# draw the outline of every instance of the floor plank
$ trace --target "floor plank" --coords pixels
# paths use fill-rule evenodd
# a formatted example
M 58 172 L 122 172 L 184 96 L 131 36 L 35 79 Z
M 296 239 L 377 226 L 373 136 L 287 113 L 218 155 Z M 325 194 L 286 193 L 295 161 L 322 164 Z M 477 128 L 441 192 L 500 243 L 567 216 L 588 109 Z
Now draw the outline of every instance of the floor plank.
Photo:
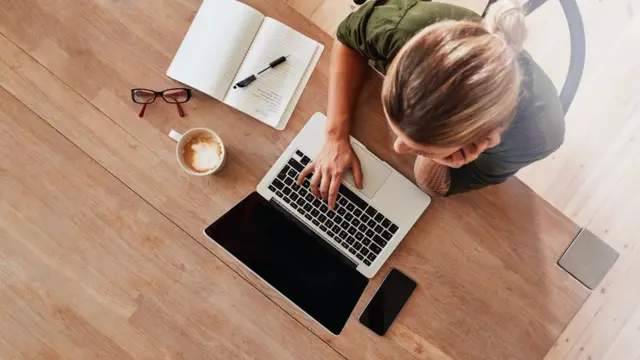
M 553 156 L 522 171 L 518 176 L 544 198 L 580 225 L 588 228 L 620 253 L 620 257 L 614 267 L 587 301 L 547 355 L 547 359 L 636 359 L 640 345 L 623 340 L 636 334 L 625 325 L 633 323 L 634 309 L 640 306 L 640 290 L 634 285 L 638 276 L 636 264 L 640 261 L 640 240 L 637 236 L 639 229 L 635 214 L 640 202 L 636 189 L 640 176 L 637 166 L 633 166 L 640 154 L 638 142 L 640 111 L 639 85 L 640 81 L 640 52 L 635 44 L 640 40 L 640 21 L 637 4 L 632 1 L 578 1 L 584 23 L 587 41 L 585 71 L 579 90 L 566 118 L 567 132 L 564 146 Z M 559 4 L 551 0 L 528 19 L 535 37 L 528 45 L 532 53 L 554 79 L 557 86 L 561 85 L 566 73 L 569 43 Z

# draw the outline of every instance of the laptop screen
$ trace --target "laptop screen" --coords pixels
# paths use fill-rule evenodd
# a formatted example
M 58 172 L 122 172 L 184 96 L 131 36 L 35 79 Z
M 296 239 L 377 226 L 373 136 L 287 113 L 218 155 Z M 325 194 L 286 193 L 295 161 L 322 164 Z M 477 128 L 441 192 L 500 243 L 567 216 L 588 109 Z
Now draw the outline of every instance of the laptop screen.
M 313 318 L 334 334 L 339 334 L 344 326 L 368 283 L 368 279 L 358 271 L 342 255 L 314 233 L 304 227 L 283 210 L 265 200 L 262 196 L 255 192 L 243 200 L 218 220 L 205 229 L 205 233 L 228 252 Z

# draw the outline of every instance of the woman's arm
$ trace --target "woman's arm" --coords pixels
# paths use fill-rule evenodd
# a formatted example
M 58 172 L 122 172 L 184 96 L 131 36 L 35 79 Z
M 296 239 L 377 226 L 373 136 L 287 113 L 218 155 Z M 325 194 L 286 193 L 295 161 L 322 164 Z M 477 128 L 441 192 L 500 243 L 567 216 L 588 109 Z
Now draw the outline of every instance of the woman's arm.
M 328 140 L 347 140 L 348 142 L 352 115 L 364 78 L 367 62 L 365 58 L 350 48 L 339 41 L 335 39 L 332 52 L 329 81 L 328 104 L 328 119 L 326 133 Z
M 352 114 L 360 92 L 367 66 L 367 62 L 365 58 L 347 46 L 336 40 L 333 47 L 331 61 L 329 81 L 328 115 L 325 142 L 316 159 L 305 168 L 300 175 L 298 183 L 302 182 L 309 173 L 313 173 L 310 183 L 311 192 L 316 196 L 327 199 L 330 209 L 334 207 L 343 174 L 348 168 L 352 169 L 356 186 L 362 189 L 362 174 L 359 161 L 350 145 L 349 136 Z

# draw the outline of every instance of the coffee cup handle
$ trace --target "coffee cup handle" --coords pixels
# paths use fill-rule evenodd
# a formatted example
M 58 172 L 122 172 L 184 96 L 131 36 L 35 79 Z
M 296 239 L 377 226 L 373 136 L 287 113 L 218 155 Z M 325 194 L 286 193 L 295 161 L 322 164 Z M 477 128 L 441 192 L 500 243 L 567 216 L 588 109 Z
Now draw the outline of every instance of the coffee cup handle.
M 169 137 L 173 139 L 174 141 L 179 142 L 181 139 L 183 135 L 177 132 L 172 129 L 169 134 Z

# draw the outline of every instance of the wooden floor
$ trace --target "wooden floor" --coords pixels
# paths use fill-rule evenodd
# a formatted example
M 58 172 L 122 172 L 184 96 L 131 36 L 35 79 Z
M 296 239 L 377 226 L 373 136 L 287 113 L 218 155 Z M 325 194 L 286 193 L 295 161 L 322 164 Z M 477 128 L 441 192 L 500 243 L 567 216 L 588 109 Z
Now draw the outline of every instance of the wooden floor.
M 640 287 L 637 280 L 640 275 L 640 223 L 637 219 L 640 202 L 640 167 L 637 162 L 640 156 L 640 3 L 633 0 L 577 0 L 585 28 L 587 45 L 585 70 L 579 90 L 567 116 L 567 131 L 565 143 L 553 156 L 520 172 L 517 176 L 549 202 L 580 225 L 588 228 L 618 251 L 621 256 L 609 274 L 593 293 L 548 354 L 547 359 L 623 360 L 640 358 Z M 549 74 L 560 90 L 567 74 L 570 54 L 569 34 L 566 20 L 559 0 L 549 0 L 527 18 L 530 33 L 526 48 Z M 287 0 L 327 32 L 334 33 L 339 22 L 354 6 L 351 0 Z M 441 0 L 445 2 L 465 6 L 479 13 L 486 7 L 487 0 Z
M 163 130 L 179 121 L 157 108 L 148 109 L 153 120 L 133 122 L 126 92 L 134 80 L 159 88 L 171 83 L 157 74 L 163 72 L 175 46 L 166 46 L 167 37 L 177 44 L 182 34 L 162 34 L 163 25 L 143 20 L 163 17 L 154 6 L 141 7 L 129 1 L 76 1 L 72 12 L 65 10 L 65 0 L 37 1 L 39 12 L 29 8 L 30 1 L 1 0 L 0 52 L 0 262 L 0 358 L 15 359 L 241 359 L 260 352 L 260 359 L 341 359 L 346 337 L 322 339 L 307 329 L 315 326 L 281 310 L 288 305 L 264 295 L 268 290 L 242 282 L 243 273 L 208 253 L 194 238 L 207 220 L 175 200 L 171 195 L 158 190 L 158 181 L 141 178 L 126 154 L 144 162 L 147 179 L 169 173 L 162 181 L 178 183 L 181 191 L 194 191 L 200 184 L 177 174 Z M 610 240 L 624 255 L 602 288 L 593 294 L 548 358 L 634 359 L 640 354 L 634 346 L 640 319 L 637 294 L 626 289 L 640 273 L 634 243 Z M 348 0 L 290 0 L 299 10 L 330 33 L 352 6 Z M 448 359 L 452 358 L 415 334 L 408 325 L 396 327 L 401 346 L 416 359 Z M 525 303 L 544 307 L 544 301 L 558 313 L 551 315 L 561 320 L 587 292 L 577 292 L 570 297 L 528 298 Z M 247 176 L 223 179 L 239 188 L 231 194 L 215 194 L 228 204 L 233 196 L 255 185 L 247 178 L 259 177 L 261 170 L 236 164 L 237 175 L 242 170 Z M 200 1 L 190 0 L 161 2 L 165 13 L 187 18 Z M 621 216 L 616 226 L 607 227 L 612 240 L 629 233 L 632 216 Z M 525 339 L 527 330 L 478 328 L 474 330 L 492 332 L 491 340 L 500 341 L 500 335 L 512 330 Z M 478 304 L 479 324 L 490 324 L 489 309 Z M 513 255 L 513 267 L 526 249 L 493 249 Z M 226 335 L 242 334 L 243 340 L 230 343 L 218 334 L 221 328 Z M 524 347 L 546 348 L 552 342 L 534 339 Z M 549 260 L 549 255 L 531 253 L 524 261 Z M 208 197 L 191 206 L 208 206 L 222 212 Z M 210 283 L 243 283 L 238 288 L 210 287 Z M 128 67 L 118 66 L 119 52 L 126 53 Z M 533 187 L 547 197 L 535 180 L 523 176 Z M 484 354 L 463 353 L 460 358 L 485 358 Z M 462 209 L 464 200 L 441 206 Z M 480 265 L 491 268 L 494 260 L 488 256 Z M 88 32 L 80 33 L 69 31 L 71 23 Z M 529 310 L 518 306 L 522 319 L 530 316 Z M 447 335 L 451 344 L 459 340 L 460 333 Z M 619 204 L 627 198 L 621 193 L 611 198 Z M 20 22 L 35 22 L 45 27 L 22 26 Z M 286 145 L 283 139 L 274 137 L 278 149 Z M 540 332 L 558 334 L 559 328 L 548 328 Z M 631 187 L 634 179 L 626 176 L 623 185 Z M 464 348 L 486 348 L 492 345 L 483 343 Z M 149 47 L 140 47 L 139 37 L 144 37 Z M 101 77 L 85 77 L 78 74 L 101 73 Z M 633 209 L 638 199 L 622 208 Z M 613 222 L 602 214 L 600 223 Z M 540 328 L 547 324 L 542 321 L 531 325 Z M 109 8 L 109 17 L 98 10 Z M 167 14 L 163 21 L 176 21 Z M 505 301 L 517 302 L 513 295 Z
M 640 242 L 640 223 L 637 218 L 640 201 L 640 168 L 637 163 L 640 155 L 640 45 L 640 3 L 634 0 L 614 1 L 586 1 L 578 0 L 586 34 L 586 59 L 584 75 L 575 99 L 566 118 L 567 130 L 565 145 L 553 156 L 522 171 L 518 176 L 549 202 L 580 225 L 589 229 L 618 251 L 620 257 L 612 270 L 583 306 L 548 355 L 548 359 L 600 359 L 613 360 L 640 359 Z M 569 42 L 560 4 L 556 1 L 550 1 L 528 18 L 533 33 L 527 46 L 560 88 L 567 70 Z

